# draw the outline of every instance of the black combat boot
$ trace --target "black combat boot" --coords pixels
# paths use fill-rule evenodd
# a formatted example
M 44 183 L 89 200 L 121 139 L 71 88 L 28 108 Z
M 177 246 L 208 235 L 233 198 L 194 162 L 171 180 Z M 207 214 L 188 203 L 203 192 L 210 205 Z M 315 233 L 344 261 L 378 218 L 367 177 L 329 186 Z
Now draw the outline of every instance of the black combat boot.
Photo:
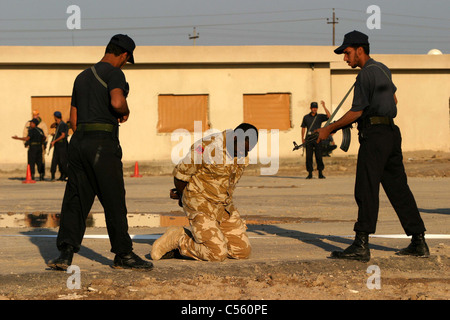
M 319 171 L 319 179 L 324 179 L 327 178 L 323 175 L 322 171 Z
M 73 246 L 69 245 L 65 245 L 61 250 L 60 252 L 60 256 L 56 259 L 55 260 L 51 260 L 47 265 L 51 268 L 57 270 L 61 270 L 66 271 L 69 266 L 71 265 L 73 257 L 74 251 L 74 250 Z
M 429 257 L 430 255 L 429 249 L 425 241 L 425 237 L 423 232 L 422 234 L 413 234 L 412 237 L 410 245 L 408 247 L 401 250 L 396 254 L 400 255 L 408 255 L 420 257 Z
M 120 269 L 136 269 L 149 270 L 153 269 L 153 265 L 150 261 L 146 261 L 141 258 L 133 252 L 131 252 L 127 254 L 116 254 L 114 261 L 113 268 Z
M 333 251 L 330 258 L 341 259 L 356 260 L 366 262 L 370 261 L 370 253 L 368 240 L 369 234 L 365 232 L 356 232 L 355 240 L 350 246 L 343 251 Z
M 312 173 L 313 172 L 309 172 L 308 177 L 307 175 L 306 179 L 312 179 L 313 178 Z

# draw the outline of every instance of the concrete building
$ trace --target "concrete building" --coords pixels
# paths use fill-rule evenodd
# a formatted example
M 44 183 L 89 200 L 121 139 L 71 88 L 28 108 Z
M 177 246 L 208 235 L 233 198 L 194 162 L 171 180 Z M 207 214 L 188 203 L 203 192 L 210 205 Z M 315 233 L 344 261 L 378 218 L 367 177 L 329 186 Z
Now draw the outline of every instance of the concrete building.
M 183 128 L 192 132 L 194 120 L 201 121 L 202 130 L 212 129 L 221 130 L 234 127 L 243 121 L 252 122 L 260 129 L 269 129 L 259 144 L 258 161 L 265 161 L 279 153 L 280 159 L 298 157 L 300 151 L 292 152 L 293 141 L 301 141 L 301 120 L 309 110 L 310 102 L 323 100 L 332 113 L 354 81 L 359 69 L 352 70 L 342 61 L 343 56 L 334 54 L 331 46 L 274 46 L 196 47 L 138 47 L 135 51 L 135 65 L 128 65 L 123 69 L 131 88 L 128 100 L 131 111 L 130 119 L 120 127 L 120 135 L 124 161 L 170 162 L 184 151 L 180 147 L 180 140 L 172 135 L 174 129 Z M 100 60 L 104 52 L 104 47 L 2 47 L 0 54 L 0 92 L 3 104 L 0 126 L 0 160 L 3 170 L 22 168 L 26 162 L 26 150 L 21 143 L 10 138 L 14 134 L 21 135 L 25 122 L 31 118 L 32 110 L 38 109 L 48 126 L 53 122 L 52 112 L 59 109 L 63 114 L 63 120 L 68 121 L 73 82 L 79 72 Z M 404 151 L 427 150 L 450 151 L 449 107 L 450 89 L 450 55 L 371 55 L 374 59 L 384 63 L 392 70 L 393 80 L 397 87 L 398 114 L 395 120 L 402 130 Z M 352 132 L 352 143 L 347 154 L 356 154 L 358 148 L 357 133 L 356 128 Z M 337 115 L 336 120 L 350 108 L 352 98 L 351 94 Z M 345 155 L 338 148 L 332 155 Z M 335 137 L 336 143 L 340 144 L 340 132 Z M 319 112 L 323 112 L 319 102 Z

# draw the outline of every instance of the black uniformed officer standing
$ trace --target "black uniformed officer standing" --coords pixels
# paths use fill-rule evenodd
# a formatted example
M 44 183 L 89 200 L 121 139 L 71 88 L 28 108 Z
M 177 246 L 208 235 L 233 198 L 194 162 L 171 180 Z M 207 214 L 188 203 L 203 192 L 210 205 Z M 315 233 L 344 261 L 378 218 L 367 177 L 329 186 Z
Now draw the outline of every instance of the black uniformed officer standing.
M 59 257 L 48 264 L 51 268 L 65 270 L 71 264 L 74 252 L 79 252 L 86 226 L 85 222 L 96 195 L 104 208 L 106 223 L 112 251 L 115 255 L 113 267 L 120 268 L 130 268 L 151 269 L 153 266 L 151 262 L 143 260 L 132 251 L 132 242 L 128 232 L 128 227 L 122 164 L 122 152 L 118 137 L 118 123 L 126 122 L 130 114 L 126 99 L 129 89 L 124 74 L 121 69 L 127 61 L 134 63 L 133 52 L 135 48 L 135 42 L 126 35 L 119 34 L 112 37 L 100 62 L 80 73 L 74 83 L 71 106 L 70 119 L 74 133 L 69 145 L 69 163 L 68 178 L 61 211 L 60 227 L 57 239 L 57 246 L 61 253 Z
M 53 153 L 50 171 L 51 173 L 51 180 L 54 182 L 57 165 L 61 174 L 60 178 L 57 180 L 65 181 L 67 177 L 68 145 L 68 127 L 66 123 L 62 120 L 62 116 L 61 112 L 57 111 L 54 114 L 55 123 L 51 127 L 56 127 L 54 138 L 51 143 L 51 147 L 54 147 Z
M 317 102 L 311 102 L 310 107 L 311 112 L 304 116 L 301 126 L 302 128 L 302 143 L 305 144 L 305 138 L 309 135 L 313 133 L 316 129 L 320 128 L 322 123 L 328 120 L 330 113 L 326 107 L 324 101 L 321 101 L 322 106 L 327 114 L 317 114 L 318 106 Z M 321 143 L 313 142 L 305 145 L 306 153 L 306 168 L 308 172 L 306 179 L 312 179 L 313 165 L 313 154 L 315 154 L 316 163 L 319 174 L 319 179 L 324 179 L 323 171 L 325 166 L 324 165 L 322 157 L 322 150 Z
M 369 47 L 368 36 L 358 31 L 354 31 L 345 35 L 343 44 L 334 51 L 338 54 L 344 54 L 344 60 L 353 68 L 360 67 L 361 69 L 356 79 L 352 107 L 342 118 L 326 127 L 316 130 L 319 134 L 318 140 L 325 140 L 331 132 L 356 121 L 358 125 L 360 147 L 358 154 L 355 188 L 355 197 L 358 207 L 358 218 L 354 228 L 356 235 L 355 240 L 351 246 L 342 251 L 334 251 L 331 257 L 367 261 L 371 258 L 368 243 L 368 234 L 375 233 L 379 207 L 379 187 L 381 183 L 391 203 L 399 218 L 405 233 L 412 236 L 411 244 L 406 248 L 399 251 L 399 255 L 429 256 L 429 250 L 424 238 L 425 227 L 419 212 L 413 195 L 407 183 L 407 178 L 402 160 L 401 135 L 399 128 L 395 125 L 393 120 L 396 116 L 397 112 L 396 86 L 392 82 L 391 72 L 385 65 L 374 60 L 369 55 Z
M 39 120 L 34 118 L 29 122 L 30 126 L 28 130 L 28 135 L 25 137 L 18 137 L 17 135 L 12 137 L 13 139 L 25 141 L 27 146 L 29 144 L 27 159 L 28 157 L 28 165 L 30 165 L 30 169 L 31 179 L 34 180 L 35 172 L 35 165 L 37 166 L 41 181 L 44 180 L 44 174 L 42 162 L 42 144 L 45 139 L 44 131 L 38 127 Z

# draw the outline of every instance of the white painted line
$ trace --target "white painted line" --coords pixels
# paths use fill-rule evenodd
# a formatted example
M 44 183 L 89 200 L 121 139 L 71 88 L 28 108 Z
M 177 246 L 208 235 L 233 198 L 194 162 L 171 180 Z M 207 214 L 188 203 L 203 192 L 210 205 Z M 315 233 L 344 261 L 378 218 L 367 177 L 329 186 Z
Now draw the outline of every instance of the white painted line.
M 163 234 L 150 234 L 148 235 L 131 235 L 129 236 L 133 239 L 142 240 L 149 240 L 158 239 Z M 7 237 L 23 237 L 42 238 L 55 238 L 58 236 L 56 235 L 32 235 L 34 234 L 27 235 L 22 234 L 18 235 L 2 235 L 0 236 Z M 109 239 L 109 235 L 84 235 L 84 239 Z
M 411 239 L 411 236 L 409 236 L 402 234 L 395 234 L 391 235 L 370 235 L 370 237 L 377 238 L 382 238 L 401 239 Z M 450 235 L 442 234 L 425 234 L 425 239 L 450 239 Z
M 162 236 L 162 234 L 143 234 L 141 235 L 130 235 L 131 239 L 140 240 L 155 240 Z M 371 238 L 378 238 L 401 239 L 410 239 L 412 236 L 407 236 L 403 234 L 394 234 L 390 235 L 386 234 L 387 235 L 370 235 Z M 45 238 L 55 238 L 58 236 L 56 234 L 50 235 L 35 235 L 31 234 L 29 235 L 21 234 L 19 235 L 0 235 L 0 236 L 5 237 L 22 237 Z M 450 239 L 450 235 L 446 234 L 425 234 L 425 239 Z M 321 235 L 317 235 L 317 238 L 353 238 L 355 235 L 344 235 L 340 236 L 336 235 L 331 235 L 327 236 Z M 85 235 L 83 239 L 109 239 L 109 235 Z M 249 236 L 250 239 L 257 239 L 274 238 L 280 235 L 276 235 L 258 236 Z M 305 238 L 309 239 L 314 238 L 314 234 Z M 290 236 L 285 236 L 281 235 L 281 237 L 288 237 Z

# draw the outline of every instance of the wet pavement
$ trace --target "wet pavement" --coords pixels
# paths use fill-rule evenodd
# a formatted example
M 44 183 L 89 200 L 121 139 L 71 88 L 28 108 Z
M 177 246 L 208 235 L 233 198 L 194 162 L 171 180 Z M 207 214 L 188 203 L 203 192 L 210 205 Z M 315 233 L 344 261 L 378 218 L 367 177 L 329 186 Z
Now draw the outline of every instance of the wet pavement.
M 250 259 L 245 261 L 224 261 L 232 264 L 265 261 L 317 260 L 326 258 L 334 250 L 347 247 L 352 241 L 353 225 L 358 211 L 353 198 L 354 176 L 329 176 L 325 179 L 306 180 L 302 177 L 288 176 L 244 176 L 236 188 L 234 201 L 241 214 L 247 221 L 248 232 L 253 249 Z M 46 262 L 59 254 L 54 243 L 58 229 L 60 208 L 66 182 L 37 181 L 33 184 L 23 184 L 20 179 L 1 177 L 0 185 L 0 275 L 36 272 L 46 272 Z M 148 259 L 152 244 L 170 225 L 187 225 L 187 221 L 177 203 L 169 198 L 169 191 L 173 185 L 171 176 L 146 176 L 139 178 L 125 177 L 129 225 L 129 232 L 132 236 L 136 253 Z M 409 184 L 414 194 L 427 229 L 428 243 L 432 252 L 450 244 L 450 206 L 448 195 L 450 188 L 450 178 L 409 178 Z M 111 265 L 114 256 L 111 252 L 104 221 L 103 209 L 97 199 L 92 208 L 82 249 L 74 258 L 74 264 L 92 271 L 102 270 Z M 409 239 L 405 237 L 396 215 L 382 189 L 380 195 L 380 211 L 376 234 L 370 240 L 373 257 L 385 257 L 394 255 L 395 251 L 408 245 Z M 154 262 L 155 267 L 166 267 L 181 261 L 166 260 Z M 182 261 L 193 268 L 202 268 L 204 264 L 193 261 Z

